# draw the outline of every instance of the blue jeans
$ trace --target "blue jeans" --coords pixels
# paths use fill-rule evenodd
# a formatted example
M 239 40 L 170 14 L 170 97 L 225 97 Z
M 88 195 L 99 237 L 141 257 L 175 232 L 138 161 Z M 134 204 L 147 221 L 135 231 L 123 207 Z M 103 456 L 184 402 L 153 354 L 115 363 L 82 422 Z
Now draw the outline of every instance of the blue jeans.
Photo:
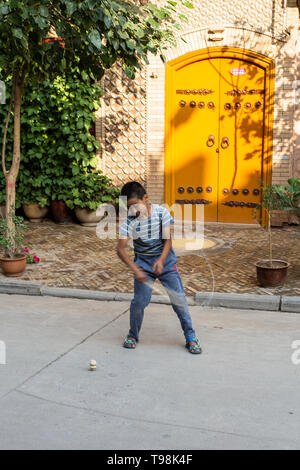
M 130 306 L 130 326 L 129 335 L 138 340 L 141 327 L 144 315 L 144 310 L 151 300 L 152 288 L 147 284 L 153 284 L 156 278 L 158 278 L 167 291 L 173 308 L 179 319 L 186 341 L 195 336 L 195 332 L 192 326 L 192 321 L 188 307 L 183 285 L 176 264 L 178 260 L 172 247 L 164 264 L 163 272 L 159 275 L 154 273 L 152 267 L 160 255 L 154 256 L 148 256 L 135 254 L 134 262 L 138 266 L 147 274 L 149 283 L 139 282 L 135 277 L 134 284 L 134 296 Z

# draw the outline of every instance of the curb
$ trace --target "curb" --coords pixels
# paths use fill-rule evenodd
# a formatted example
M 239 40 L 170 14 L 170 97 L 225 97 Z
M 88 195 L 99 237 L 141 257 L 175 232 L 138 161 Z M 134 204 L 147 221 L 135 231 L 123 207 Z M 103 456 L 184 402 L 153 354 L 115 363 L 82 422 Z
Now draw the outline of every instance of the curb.
M 0 293 L 14 294 L 31 295 L 41 295 L 42 284 L 38 282 L 26 281 L 7 279 L 9 280 L 0 280 Z
M 275 311 L 280 311 L 280 304 L 281 296 L 269 295 L 246 294 L 242 294 L 220 293 L 216 292 L 212 294 L 202 292 L 195 294 L 196 305 L 207 305 L 215 307 L 222 307 L 244 309 L 266 310 Z M 299 298 L 299 308 L 300 306 L 300 296 Z
M 126 293 L 110 292 L 68 288 L 42 287 L 40 295 L 44 295 L 57 297 L 70 298 L 86 299 L 95 300 L 118 301 L 131 301 L 133 297 L 133 293 Z M 171 304 L 170 300 L 168 296 L 160 295 L 152 295 L 151 302 L 154 303 L 167 304 Z M 188 305 L 195 305 L 194 297 L 187 297 Z M 1 287 L 1 281 L 0 284 Z
M 192 296 L 187 296 L 188 305 L 194 306 L 195 305 L 205 307 L 223 307 L 227 308 L 264 310 L 300 313 L 300 296 L 261 295 L 255 294 L 238 294 L 214 292 L 215 293 L 203 292 L 199 292 Z M 0 280 L 0 293 L 11 294 L 59 297 L 108 301 L 130 301 L 133 297 L 133 293 L 110 292 L 69 288 L 48 287 L 38 282 L 15 280 Z M 152 295 L 151 303 L 166 304 L 171 304 L 169 297 L 162 295 Z

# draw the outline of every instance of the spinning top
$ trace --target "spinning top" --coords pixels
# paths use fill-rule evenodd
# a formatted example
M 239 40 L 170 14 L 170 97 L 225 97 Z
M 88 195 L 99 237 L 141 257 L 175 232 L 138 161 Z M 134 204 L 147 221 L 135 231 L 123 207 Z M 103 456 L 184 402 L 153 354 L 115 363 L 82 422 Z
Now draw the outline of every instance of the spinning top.
M 90 369 L 91 371 L 96 370 L 97 365 L 96 360 L 91 360 L 90 363 Z

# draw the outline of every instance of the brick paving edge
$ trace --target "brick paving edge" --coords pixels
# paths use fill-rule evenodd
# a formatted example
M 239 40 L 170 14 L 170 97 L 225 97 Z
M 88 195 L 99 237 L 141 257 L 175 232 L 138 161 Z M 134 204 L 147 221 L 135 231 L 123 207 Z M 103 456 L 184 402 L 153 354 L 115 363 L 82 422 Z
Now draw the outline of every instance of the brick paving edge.
M 212 292 L 199 292 L 192 296 L 187 296 L 188 304 L 206 307 L 221 307 L 230 308 L 264 310 L 300 313 L 300 296 L 261 295 L 257 294 L 244 294 Z M 110 292 L 89 290 L 72 288 L 48 287 L 38 282 L 10 279 L 6 280 L 0 280 L 0 293 L 25 295 L 48 296 L 108 301 L 128 301 L 132 299 L 133 293 Z M 169 296 L 160 295 L 152 295 L 151 303 L 170 304 Z

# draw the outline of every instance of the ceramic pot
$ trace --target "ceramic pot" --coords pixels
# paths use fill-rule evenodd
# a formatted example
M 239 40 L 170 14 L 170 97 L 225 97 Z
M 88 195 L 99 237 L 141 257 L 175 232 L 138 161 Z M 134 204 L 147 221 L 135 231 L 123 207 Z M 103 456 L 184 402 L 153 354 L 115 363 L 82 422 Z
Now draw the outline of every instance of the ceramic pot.
M 42 208 L 40 207 L 38 203 L 34 203 L 28 204 L 24 203 L 23 205 L 23 209 L 25 214 L 31 222 L 36 223 L 41 222 L 46 216 L 49 210 L 50 209 L 46 206 Z
M 1 265 L 3 271 L 6 276 L 11 277 L 18 277 L 22 275 L 25 270 L 26 266 L 26 255 L 22 255 L 21 257 L 17 258 L 10 258 L 0 257 Z
M 51 208 L 55 222 L 61 224 L 67 223 L 71 223 L 73 221 L 72 216 L 72 212 L 70 208 L 68 208 L 64 201 L 59 200 L 61 201 L 52 201 L 51 204 Z
M 77 217 L 81 225 L 86 226 L 96 226 L 100 220 L 104 217 L 103 215 L 99 216 L 96 215 L 96 209 L 95 211 L 83 208 L 77 207 L 75 210 L 76 217 Z
M 272 260 L 272 267 L 270 261 L 271 260 L 261 260 L 256 263 L 255 264 L 257 272 L 257 278 L 258 282 L 261 286 L 268 287 L 277 286 L 283 284 L 286 279 L 287 275 L 287 270 L 290 265 L 288 262 L 280 260 Z

